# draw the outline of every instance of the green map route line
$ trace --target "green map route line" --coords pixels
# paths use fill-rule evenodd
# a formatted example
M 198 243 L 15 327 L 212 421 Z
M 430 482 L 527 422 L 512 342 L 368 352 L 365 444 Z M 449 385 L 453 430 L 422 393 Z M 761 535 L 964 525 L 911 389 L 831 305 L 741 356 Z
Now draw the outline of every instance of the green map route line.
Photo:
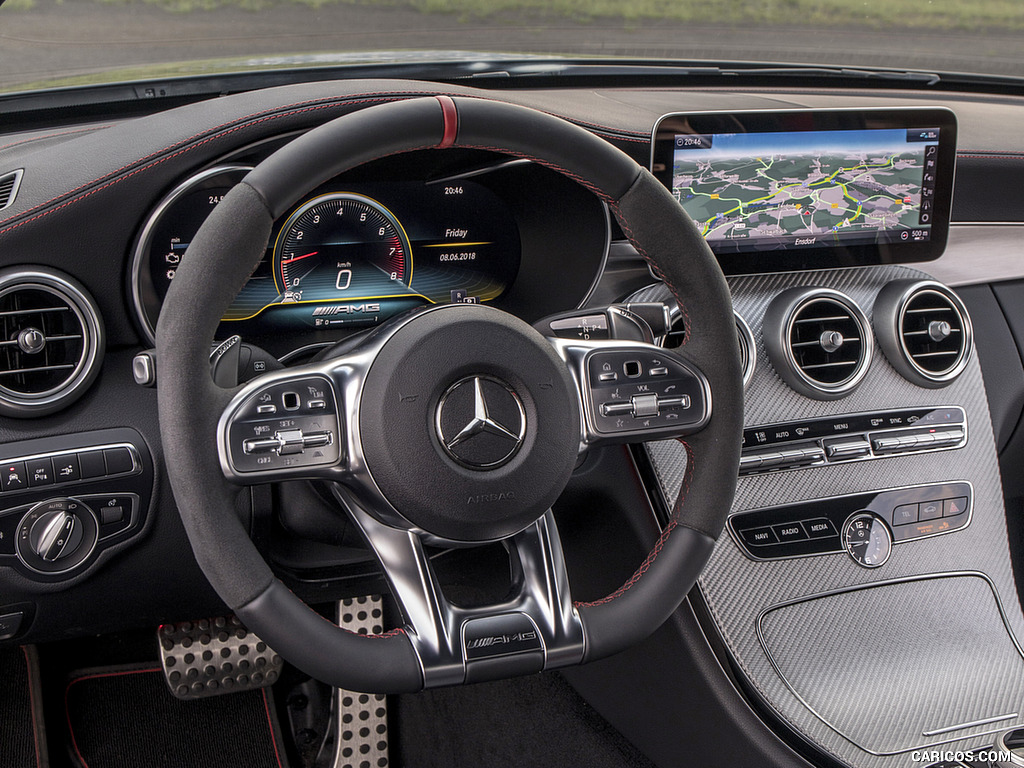
M 806 188 L 810 191 L 815 187 L 832 182 L 837 175 L 863 168 L 865 173 L 873 169 L 892 168 L 898 155 L 892 155 L 884 162 L 877 164 L 858 163 L 856 166 L 839 168 L 824 178 L 806 185 L 802 182 L 787 184 L 780 187 L 772 194 L 744 202 L 737 198 L 724 198 L 712 197 L 712 193 L 697 192 L 691 185 L 684 188 L 695 196 L 700 196 L 738 203 L 735 207 L 720 213 L 702 223 L 702 235 L 707 236 L 711 231 L 711 225 L 719 219 L 737 211 L 746 216 L 746 206 L 771 200 L 786 190 L 796 187 Z M 837 185 L 842 189 L 844 197 L 853 203 L 858 203 L 858 211 L 847 220 L 852 222 L 862 214 L 863 203 L 873 198 L 886 197 L 894 202 L 899 199 L 881 194 L 873 195 L 863 201 L 857 201 L 850 193 L 846 185 L 857 181 L 865 174 L 861 174 L 847 182 L 841 182 Z M 763 167 L 756 170 L 756 175 L 776 183 L 780 182 L 766 173 L 774 164 L 775 158 L 773 157 L 767 166 L 762 159 L 758 158 Z M 783 205 L 788 201 L 782 200 L 779 205 Z M 821 198 L 811 198 L 816 202 Z

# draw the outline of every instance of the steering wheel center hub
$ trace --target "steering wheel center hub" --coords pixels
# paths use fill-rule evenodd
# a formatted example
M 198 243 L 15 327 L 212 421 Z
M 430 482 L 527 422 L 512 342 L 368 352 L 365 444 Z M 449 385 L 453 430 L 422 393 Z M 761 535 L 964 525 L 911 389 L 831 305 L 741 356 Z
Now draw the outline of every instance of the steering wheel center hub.
M 439 441 L 446 454 L 459 464 L 470 469 L 495 469 L 508 463 L 522 446 L 526 432 L 526 414 L 521 399 L 509 384 L 492 376 L 476 375 L 460 379 L 443 394 L 436 409 L 436 428 Z
M 577 396 L 567 369 L 547 340 L 524 322 L 492 308 L 478 305 L 451 305 L 420 312 L 395 331 L 382 348 L 367 373 L 359 411 L 360 441 L 367 467 L 382 495 L 412 526 L 445 540 L 473 542 L 495 540 L 516 533 L 540 517 L 561 494 L 575 464 L 580 438 Z

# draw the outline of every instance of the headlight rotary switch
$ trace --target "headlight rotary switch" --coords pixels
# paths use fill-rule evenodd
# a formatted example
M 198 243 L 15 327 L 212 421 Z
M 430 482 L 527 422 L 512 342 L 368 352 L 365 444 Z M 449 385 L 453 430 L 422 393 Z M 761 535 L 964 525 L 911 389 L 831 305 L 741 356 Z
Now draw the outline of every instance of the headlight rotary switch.
M 73 498 L 58 498 L 42 502 L 34 506 L 26 513 L 19 526 L 17 537 L 17 552 L 23 563 L 34 570 L 44 573 L 62 573 L 83 563 L 92 553 L 95 548 L 98 536 L 98 526 L 94 512 L 81 501 Z
M 53 510 L 47 512 L 32 525 L 29 535 L 30 545 L 35 553 L 45 561 L 50 562 L 56 561 L 66 552 L 70 555 L 80 546 L 82 538 L 82 527 L 75 515 L 63 510 Z

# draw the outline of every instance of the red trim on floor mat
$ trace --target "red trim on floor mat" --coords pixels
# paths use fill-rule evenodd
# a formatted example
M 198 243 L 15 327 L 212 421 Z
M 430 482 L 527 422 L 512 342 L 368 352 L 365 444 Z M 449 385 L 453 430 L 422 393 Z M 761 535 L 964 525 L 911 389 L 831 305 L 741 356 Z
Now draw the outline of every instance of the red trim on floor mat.
M 33 686 L 32 665 L 25 646 L 20 647 L 23 654 L 26 665 L 26 673 L 30 705 L 30 712 L 32 723 L 34 751 L 36 764 L 37 768 L 42 768 L 40 751 L 39 746 L 39 732 L 36 714 L 35 699 L 33 693 Z
M 145 669 L 121 671 L 116 672 L 92 674 L 72 679 L 68 684 L 65 691 L 65 712 L 68 730 L 74 755 L 79 763 L 83 768 L 88 768 L 88 765 L 80 753 L 75 737 L 70 715 L 69 704 L 69 693 L 72 686 L 77 683 L 87 680 L 122 676 L 147 673 L 152 673 L 161 672 L 161 668 L 146 668 Z
M 266 715 L 276 762 L 279 768 L 284 768 L 281 762 L 274 725 L 269 709 L 269 705 L 265 687 L 261 691 Z

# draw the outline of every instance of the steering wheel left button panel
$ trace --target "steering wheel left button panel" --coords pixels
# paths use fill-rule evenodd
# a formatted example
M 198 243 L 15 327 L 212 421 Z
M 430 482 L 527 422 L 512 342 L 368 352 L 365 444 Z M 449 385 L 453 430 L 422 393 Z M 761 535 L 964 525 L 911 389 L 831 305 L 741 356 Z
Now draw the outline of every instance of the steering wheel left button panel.
M 290 378 L 266 384 L 249 394 L 230 417 L 228 440 L 231 469 L 238 473 L 259 473 L 278 470 L 292 470 L 333 465 L 341 459 L 337 402 L 331 382 L 321 375 L 299 378 Z

